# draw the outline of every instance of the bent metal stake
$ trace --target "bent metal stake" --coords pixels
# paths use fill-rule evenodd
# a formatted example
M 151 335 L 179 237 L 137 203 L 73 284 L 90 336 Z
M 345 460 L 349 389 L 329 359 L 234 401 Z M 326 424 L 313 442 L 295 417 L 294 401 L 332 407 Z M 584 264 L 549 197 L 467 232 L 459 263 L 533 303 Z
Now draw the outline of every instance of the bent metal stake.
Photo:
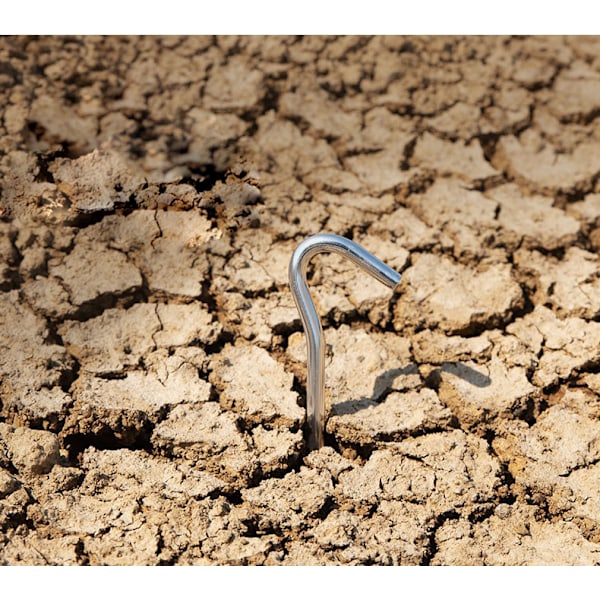
M 336 234 L 318 234 L 308 238 L 298 245 L 292 256 L 289 267 L 290 288 L 301 317 L 307 341 L 307 402 L 308 444 L 310 450 L 318 449 L 323 446 L 323 438 L 325 411 L 324 406 L 324 350 L 325 346 L 322 326 L 306 282 L 306 271 L 308 263 L 314 255 L 323 252 L 336 252 L 349 259 L 382 283 L 393 289 L 399 284 L 402 276 L 354 242 Z

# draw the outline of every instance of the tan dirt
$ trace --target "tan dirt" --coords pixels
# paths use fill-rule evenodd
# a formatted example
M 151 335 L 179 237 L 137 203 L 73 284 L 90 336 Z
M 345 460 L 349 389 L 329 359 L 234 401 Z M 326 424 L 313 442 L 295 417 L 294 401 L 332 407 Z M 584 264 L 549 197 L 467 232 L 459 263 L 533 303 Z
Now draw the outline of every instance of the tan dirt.
M 3 37 L 0 44 L 0 563 L 7 565 L 465 565 L 600 564 L 600 39 L 576 37 L 216 37 Z M 322 255 L 312 261 L 308 277 L 326 336 L 326 447 L 309 453 L 305 443 L 306 341 L 287 283 L 288 260 L 299 241 L 322 230 L 350 237 L 404 275 L 394 296 L 342 258 Z

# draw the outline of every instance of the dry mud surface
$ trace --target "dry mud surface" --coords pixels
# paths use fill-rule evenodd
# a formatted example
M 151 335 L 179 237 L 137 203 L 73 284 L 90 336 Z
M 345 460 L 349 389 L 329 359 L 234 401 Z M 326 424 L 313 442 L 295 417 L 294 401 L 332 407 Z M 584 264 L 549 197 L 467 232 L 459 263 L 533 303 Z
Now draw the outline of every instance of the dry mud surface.
M 7 38 L 0 39 L 0 560 L 6 564 L 516 565 L 600 563 L 600 40 L 596 38 L 389 38 L 385 37 Z M 404 274 L 395 295 L 339 257 L 322 255 L 311 262 L 310 282 L 324 325 L 327 344 L 327 447 L 309 454 L 305 445 L 305 340 L 286 280 L 291 251 L 305 237 L 323 230 L 348 236 Z

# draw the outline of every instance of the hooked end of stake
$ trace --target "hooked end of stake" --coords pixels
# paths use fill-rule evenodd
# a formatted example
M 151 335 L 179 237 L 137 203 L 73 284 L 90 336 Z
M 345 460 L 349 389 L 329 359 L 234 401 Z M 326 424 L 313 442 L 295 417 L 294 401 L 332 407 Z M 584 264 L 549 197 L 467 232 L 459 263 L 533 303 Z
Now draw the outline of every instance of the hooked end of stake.
M 397 288 L 402 278 L 401 274 L 397 272 L 384 263 L 377 261 L 379 263 L 377 272 L 372 273 L 378 280 L 389 288 L 393 291 Z
M 395 291 L 397 287 L 398 287 L 402 279 L 402 275 L 401 274 L 394 271 L 394 278 L 392 281 L 392 285 L 390 285 L 391 291 Z

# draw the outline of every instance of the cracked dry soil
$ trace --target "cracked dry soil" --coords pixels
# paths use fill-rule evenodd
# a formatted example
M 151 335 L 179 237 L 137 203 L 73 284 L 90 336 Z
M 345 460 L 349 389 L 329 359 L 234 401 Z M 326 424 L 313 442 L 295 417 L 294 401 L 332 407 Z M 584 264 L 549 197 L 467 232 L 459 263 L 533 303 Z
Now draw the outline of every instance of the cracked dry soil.
M 11 564 L 511 565 L 600 563 L 600 38 L 315 37 L 57 38 L 4 37 L 0 47 L 0 563 Z M 307 236 L 324 230 L 348 236 L 405 274 L 395 296 L 337 256 L 315 257 L 309 277 L 327 335 L 327 447 L 309 454 L 305 446 L 305 339 L 287 284 L 287 265 L 294 247 Z

